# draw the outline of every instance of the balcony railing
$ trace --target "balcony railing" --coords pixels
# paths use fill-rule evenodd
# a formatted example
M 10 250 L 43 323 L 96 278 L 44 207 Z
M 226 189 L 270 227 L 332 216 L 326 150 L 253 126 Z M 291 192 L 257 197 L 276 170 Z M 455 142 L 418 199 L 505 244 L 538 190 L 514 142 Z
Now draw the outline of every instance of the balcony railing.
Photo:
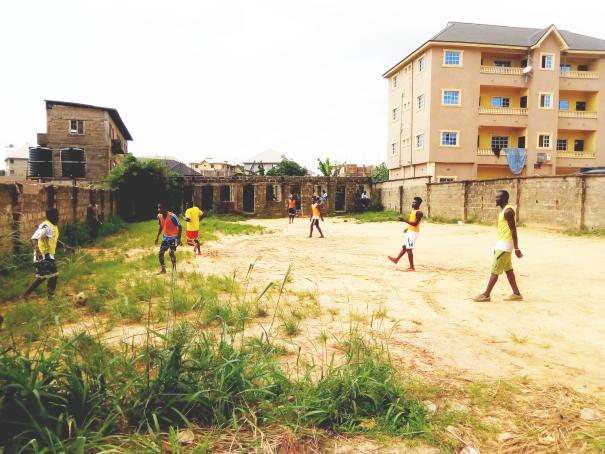
M 479 114 L 488 114 L 509 115 L 527 115 L 527 108 L 507 108 L 479 107 Z
M 599 72 L 591 71 L 580 71 L 564 70 L 560 70 L 560 77 L 568 78 L 589 79 L 599 79 Z
M 491 148 L 479 148 L 477 151 L 477 156 L 496 156 L 492 150 Z M 500 156 L 503 156 L 504 154 L 502 151 L 501 152 Z
M 510 67 L 492 66 L 488 66 L 482 65 L 480 71 L 481 73 L 494 74 L 517 75 L 522 75 L 523 68 L 519 67 Z
M 593 111 L 570 111 L 560 110 L 559 113 L 559 117 L 574 118 L 585 118 L 596 119 L 597 117 L 597 112 Z
M 589 159 L 597 157 L 595 152 L 591 152 L 583 151 L 585 152 L 565 151 L 557 151 L 557 157 L 564 158 L 578 158 Z

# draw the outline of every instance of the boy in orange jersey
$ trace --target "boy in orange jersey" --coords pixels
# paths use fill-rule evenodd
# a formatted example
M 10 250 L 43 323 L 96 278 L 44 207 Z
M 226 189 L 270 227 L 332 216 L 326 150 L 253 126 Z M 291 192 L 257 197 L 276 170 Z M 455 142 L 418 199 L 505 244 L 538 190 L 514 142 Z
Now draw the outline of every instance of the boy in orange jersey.
M 322 222 L 324 221 L 320 205 L 318 198 L 315 195 L 312 199 L 311 211 L 310 222 L 311 222 L 310 229 L 310 233 L 309 238 L 311 238 L 313 231 L 313 227 L 316 226 L 318 231 L 320 234 L 320 238 L 325 238 L 319 224 L 320 218 Z
M 290 194 L 290 196 L 288 200 L 288 210 L 289 224 L 292 224 L 296 215 L 296 199 L 293 194 Z
M 173 271 L 176 271 L 176 258 L 175 254 L 177 247 L 182 244 L 181 240 L 182 228 L 177 216 L 173 213 L 167 210 L 165 203 L 160 203 L 158 206 L 158 217 L 159 228 L 156 236 L 155 243 L 157 246 L 160 233 L 163 233 L 163 238 L 159 252 L 159 260 L 161 267 L 161 271 L 157 274 L 166 274 L 166 269 L 164 259 L 165 251 L 169 250 L 170 257 L 172 264 Z
M 414 197 L 412 205 L 412 210 L 408 221 L 401 216 L 398 220 L 406 223 L 410 226 L 404 230 L 405 236 L 405 242 L 399 254 L 396 258 L 388 256 L 389 260 L 396 264 L 406 252 L 408 253 L 409 267 L 404 271 L 411 272 L 415 271 L 413 254 L 413 250 L 419 233 L 419 225 L 423 217 L 423 213 L 419 210 L 422 200 L 420 197 Z

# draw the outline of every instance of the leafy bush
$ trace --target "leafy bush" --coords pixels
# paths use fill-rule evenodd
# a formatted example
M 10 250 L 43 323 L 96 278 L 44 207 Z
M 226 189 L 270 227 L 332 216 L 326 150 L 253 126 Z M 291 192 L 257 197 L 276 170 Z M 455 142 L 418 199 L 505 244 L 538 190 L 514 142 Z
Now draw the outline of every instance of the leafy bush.
M 389 179 L 389 172 L 387 167 L 385 163 L 384 162 L 374 168 L 372 172 L 371 178 L 373 183 L 378 183 L 386 181 L 390 180 Z
M 282 161 L 268 171 L 267 170 L 266 175 L 271 176 L 306 176 L 308 172 L 306 168 L 294 161 L 282 156 Z

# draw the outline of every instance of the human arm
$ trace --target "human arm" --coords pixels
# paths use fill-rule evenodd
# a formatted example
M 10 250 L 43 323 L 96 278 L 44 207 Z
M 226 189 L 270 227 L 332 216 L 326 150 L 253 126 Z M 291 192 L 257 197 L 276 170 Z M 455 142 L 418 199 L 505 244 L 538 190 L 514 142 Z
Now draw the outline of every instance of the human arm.
M 43 257 L 38 245 L 38 239 L 33 239 L 32 237 L 32 244 L 34 248 L 35 252 L 35 255 L 37 260 L 41 260 Z
M 515 254 L 518 258 L 524 257 L 522 253 L 518 246 L 518 237 L 516 228 L 515 215 L 515 211 L 509 208 L 505 210 L 504 215 L 512 235 L 513 242 Z
M 59 240 L 58 239 L 58 244 L 62 246 L 66 251 L 73 253 L 75 252 L 75 248 L 72 247 Z
M 182 227 L 179 223 L 178 228 L 178 243 L 177 243 L 179 246 L 182 245 L 182 239 L 181 241 L 182 233 Z

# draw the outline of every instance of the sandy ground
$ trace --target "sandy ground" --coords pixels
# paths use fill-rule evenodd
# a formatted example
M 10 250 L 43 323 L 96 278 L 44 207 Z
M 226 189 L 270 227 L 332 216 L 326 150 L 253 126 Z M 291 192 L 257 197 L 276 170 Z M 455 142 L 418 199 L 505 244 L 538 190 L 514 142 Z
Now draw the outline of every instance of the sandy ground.
M 245 276 L 249 264 L 255 261 L 254 281 L 259 290 L 271 281 L 280 281 L 291 263 L 293 272 L 289 288 L 296 291 L 318 291 L 324 315 L 332 307 L 339 315 L 304 321 L 300 343 L 314 339 L 321 330 L 326 330 L 335 338 L 349 330 L 350 324 L 364 314 L 367 319 L 383 306 L 388 314 L 381 331 L 394 355 L 402 366 L 422 372 L 456 374 L 469 379 L 526 377 L 536 384 L 561 384 L 581 391 L 605 395 L 605 326 L 602 305 L 605 300 L 604 270 L 605 239 L 577 238 L 529 228 L 520 229 L 520 247 L 526 257 L 514 260 L 518 283 L 526 301 L 510 303 L 502 299 L 511 292 L 504 275 L 497 284 L 490 303 L 474 303 L 469 298 L 483 291 L 489 274 L 495 237 L 495 226 L 423 224 L 415 253 L 417 273 L 400 272 L 407 267 L 406 257 L 395 267 L 385 256 L 399 252 L 402 242 L 403 223 L 357 223 L 339 218 L 329 219 L 322 225 L 326 239 L 308 238 L 309 220 L 298 218 L 292 226 L 285 219 L 249 221 L 269 227 L 271 234 L 229 237 L 203 245 L 204 254 L 196 262 L 202 273 Z

